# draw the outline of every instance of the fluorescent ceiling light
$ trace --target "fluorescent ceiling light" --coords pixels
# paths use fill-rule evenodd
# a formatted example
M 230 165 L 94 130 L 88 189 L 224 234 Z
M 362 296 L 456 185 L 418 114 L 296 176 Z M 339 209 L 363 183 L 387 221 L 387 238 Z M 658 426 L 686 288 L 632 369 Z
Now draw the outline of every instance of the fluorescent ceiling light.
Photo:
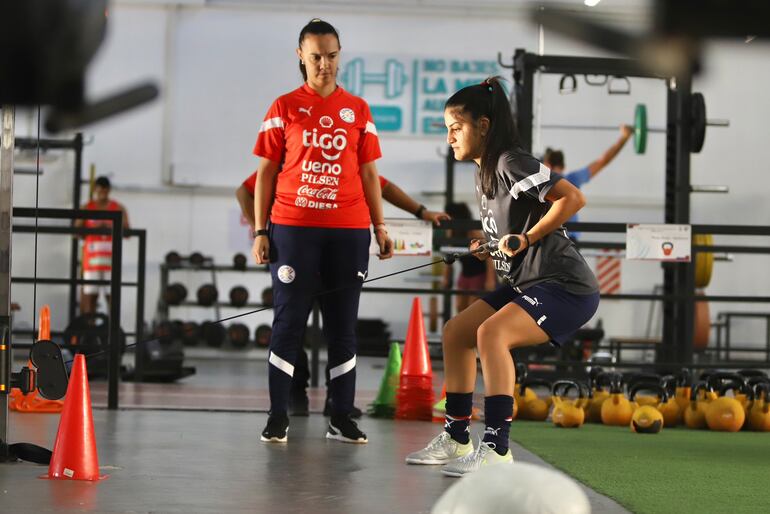
M 584 0 L 584 4 L 587 6 L 592 7 L 596 6 L 601 0 Z

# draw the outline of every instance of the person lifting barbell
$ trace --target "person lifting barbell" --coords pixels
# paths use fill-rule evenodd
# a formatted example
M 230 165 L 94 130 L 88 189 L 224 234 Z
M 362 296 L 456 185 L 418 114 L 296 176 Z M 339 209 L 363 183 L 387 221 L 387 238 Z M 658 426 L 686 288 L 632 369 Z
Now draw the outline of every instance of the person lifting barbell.
M 634 133 L 634 128 L 628 125 L 621 125 L 620 130 L 621 136 L 599 157 L 587 165 L 569 172 L 565 172 L 565 160 L 563 151 L 550 148 L 546 148 L 542 161 L 553 172 L 562 176 L 579 189 L 590 181 L 602 170 L 609 165 L 612 161 L 619 153 Z M 578 222 L 578 217 L 576 214 L 567 221 L 571 222 Z M 570 232 L 570 237 L 577 240 L 579 233 Z

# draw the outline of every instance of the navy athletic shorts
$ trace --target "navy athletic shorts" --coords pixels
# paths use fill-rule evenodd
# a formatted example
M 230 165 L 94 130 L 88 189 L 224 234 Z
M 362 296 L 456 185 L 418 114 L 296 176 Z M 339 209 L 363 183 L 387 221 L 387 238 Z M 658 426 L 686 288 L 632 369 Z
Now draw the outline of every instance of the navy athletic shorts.
M 574 294 L 567 291 L 561 286 L 552 282 L 542 282 L 519 292 L 506 284 L 480 298 L 497 311 L 512 301 L 523 308 L 550 337 L 552 344 L 559 346 L 570 340 L 573 334 L 592 318 L 598 307 L 600 296 L 598 292 L 590 294 Z

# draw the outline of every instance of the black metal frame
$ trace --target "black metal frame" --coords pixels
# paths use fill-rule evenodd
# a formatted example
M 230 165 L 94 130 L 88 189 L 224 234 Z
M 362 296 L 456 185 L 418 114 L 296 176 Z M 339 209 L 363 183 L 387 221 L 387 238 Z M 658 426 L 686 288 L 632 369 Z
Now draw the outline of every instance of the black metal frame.
M 80 209 L 82 183 L 81 172 L 84 141 L 82 133 L 77 133 L 71 140 L 59 139 L 15 138 L 15 147 L 20 149 L 63 150 L 72 150 L 75 155 L 73 170 L 72 210 Z M 77 239 L 72 240 L 70 250 L 70 279 L 74 281 L 78 278 L 78 267 L 79 245 Z M 77 292 L 77 285 L 73 282 L 69 291 L 68 312 L 69 320 L 75 319 L 78 303 Z
M 691 131 L 692 120 L 691 111 L 692 93 L 690 77 L 667 77 L 653 74 L 636 60 L 624 59 L 560 56 L 547 56 L 529 53 L 522 49 L 516 49 L 513 60 L 514 95 L 516 115 L 521 141 L 526 150 L 531 151 L 534 89 L 534 77 L 535 73 L 563 74 L 616 75 L 664 80 L 668 91 L 667 104 L 665 196 L 664 219 L 667 224 L 690 224 L 690 175 Z M 662 345 L 657 354 L 658 362 L 692 362 L 692 350 L 694 311 L 694 263 L 663 263 L 664 274 L 663 293 L 663 342 L 677 342 Z
M 142 339 L 143 326 L 146 243 L 146 230 L 125 231 L 123 225 L 123 213 L 119 211 L 78 210 L 43 208 L 13 208 L 13 218 L 74 219 L 94 219 L 111 221 L 111 228 L 43 227 L 37 227 L 38 233 L 65 234 L 104 234 L 112 236 L 112 271 L 109 281 L 85 281 L 76 277 L 70 280 L 64 279 L 46 279 L 47 283 L 69 284 L 72 290 L 77 291 L 77 285 L 84 283 L 105 283 L 110 285 L 110 308 L 108 334 L 108 409 L 115 411 L 118 407 L 118 385 L 120 377 L 120 325 L 122 273 L 122 251 L 124 235 L 135 235 L 139 237 L 139 257 L 136 283 L 124 284 L 137 286 L 137 319 L 135 334 L 137 342 Z M 36 228 L 32 226 L 13 226 L 14 232 L 34 233 Z M 73 238 L 74 244 L 78 244 L 77 239 Z

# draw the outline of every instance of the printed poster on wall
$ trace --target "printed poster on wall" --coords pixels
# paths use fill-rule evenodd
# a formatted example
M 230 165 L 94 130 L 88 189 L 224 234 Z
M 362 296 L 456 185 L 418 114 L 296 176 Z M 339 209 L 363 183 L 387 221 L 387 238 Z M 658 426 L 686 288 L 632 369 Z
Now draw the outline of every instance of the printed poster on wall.
M 433 226 L 429 221 L 402 219 L 386 219 L 385 222 L 387 226 L 388 233 L 394 244 L 394 256 L 430 256 L 432 253 L 432 246 Z M 372 242 L 370 246 L 370 254 L 375 256 L 378 252 L 378 248 L 374 236 L 372 232 Z
M 508 75 L 499 65 L 495 55 L 481 55 L 476 58 L 447 58 L 435 56 L 415 56 L 376 54 L 351 55 L 341 66 L 337 79 L 348 92 L 366 99 L 369 104 L 378 132 L 383 135 L 438 136 L 445 137 L 446 131 L 443 114 L 444 104 L 451 95 L 466 86 L 480 83 L 489 76 Z M 503 86 L 508 88 L 508 82 L 503 82 Z
M 636 260 L 649 260 L 673 262 L 689 262 L 691 258 L 691 226 L 676 224 L 628 224 L 626 236 L 626 258 Z

